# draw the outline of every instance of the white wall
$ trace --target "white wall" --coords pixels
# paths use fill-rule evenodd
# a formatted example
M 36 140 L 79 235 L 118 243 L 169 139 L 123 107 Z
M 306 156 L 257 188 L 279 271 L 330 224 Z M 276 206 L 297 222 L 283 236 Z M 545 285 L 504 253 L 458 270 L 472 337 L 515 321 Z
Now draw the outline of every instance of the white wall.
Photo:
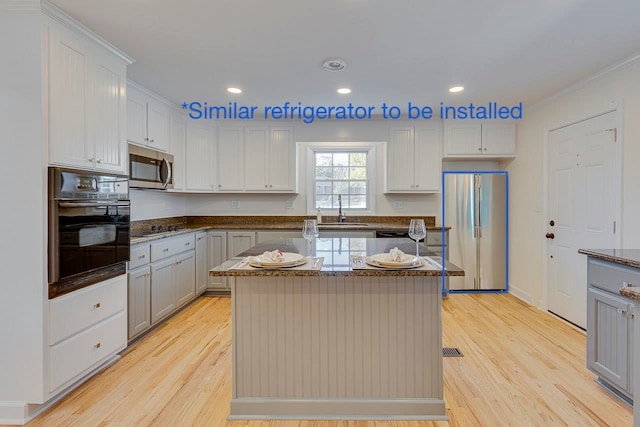
M 513 293 L 534 304 L 542 306 L 542 292 L 546 279 L 543 275 L 543 254 L 547 219 L 543 215 L 544 202 L 543 171 L 545 161 L 543 151 L 545 129 L 585 117 L 608 107 L 618 99 L 624 101 L 623 158 L 623 194 L 621 231 L 623 248 L 640 248 L 640 131 L 640 60 L 635 60 L 554 98 L 543 105 L 526 111 L 517 129 L 517 158 L 504 166 L 510 173 L 510 284 Z
M 42 127 L 41 16 L 38 10 L 6 11 L 0 4 L 0 47 L 4 60 L 0 70 L 0 126 L 2 137 L 0 148 L 3 204 L 0 225 L 2 240 L 0 247 L 1 272 L 0 325 L 0 420 L 7 415 L 1 402 L 36 401 L 42 398 L 43 358 L 43 306 L 45 298 L 46 216 L 46 162 L 44 156 Z

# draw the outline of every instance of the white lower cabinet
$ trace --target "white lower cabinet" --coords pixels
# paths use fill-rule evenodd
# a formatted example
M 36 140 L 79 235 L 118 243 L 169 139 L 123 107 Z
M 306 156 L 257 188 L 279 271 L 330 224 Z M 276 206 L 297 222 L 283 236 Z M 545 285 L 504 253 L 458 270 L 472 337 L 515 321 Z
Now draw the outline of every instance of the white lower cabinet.
M 128 287 L 128 337 L 129 341 L 139 336 L 189 302 L 202 293 L 205 287 L 201 286 L 199 292 L 196 283 L 197 260 L 202 259 L 206 260 L 207 248 L 202 246 L 206 241 L 196 239 L 196 233 L 187 234 L 132 246 Z M 202 236 L 207 233 L 197 233 Z
M 134 338 L 148 329 L 151 325 L 151 314 L 150 310 L 151 304 L 151 272 L 149 264 L 129 272 L 128 307 L 128 333 L 129 339 Z
M 256 245 L 256 233 L 252 231 L 253 232 L 239 231 L 228 231 L 227 234 L 227 258 L 231 258 L 236 256 L 252 247 Z
M 152 324 L 169 315 L 176 307 L 176 294 L 174 282 L 174 257 L 168 259 L 156 262 L 151 265 L 151 274 L 152 278 L 151 285 L 151 320 Z
M 193 250 L 175 258 L 175 276 L 176 294 L 177 306 L 180 307 L 194 299 L 196 295 L 195 290 L 196 284 L 195 280 L 196 266 L 195 259 L 196 261 L 195 251 Z
M 208 269 L 214 268 L 227 260 L 227 233 L 224 231 L 210 231 L 207 233 L 208 265 Z M 209 277 L 208 280 L 207 290 L 214 291 L 224 290 L 228 289 L 227 284 L 227 278 L 216 276 L 214 277 Z
M 49 303 L 50 344 L 49 355 L 49 392 L 54 392 L 70 385 L 97 368 L 127 346 L 127 279 L 125 274 L 105 281 L 53 299 Z
M 195 291 L 196 295 L 199 295 L 206 291 L 208 284 L 208 272 L 209 268 L 208 257 L 207 232 L 196 233 L 195 269 Z

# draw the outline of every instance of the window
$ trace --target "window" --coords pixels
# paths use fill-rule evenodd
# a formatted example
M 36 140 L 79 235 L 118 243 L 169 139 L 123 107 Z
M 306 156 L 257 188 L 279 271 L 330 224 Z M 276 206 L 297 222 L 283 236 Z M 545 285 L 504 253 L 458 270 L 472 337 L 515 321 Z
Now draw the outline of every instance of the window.
M 314 151 L 313 156 L 314 186 L 314 194 L 315 206 L 324 209 L 337 209 L 339 205 L 338 196 L 342 197 L 342 208 L 347 209 L 355 209 L 368 210 L 368 204 L 368 151 Z

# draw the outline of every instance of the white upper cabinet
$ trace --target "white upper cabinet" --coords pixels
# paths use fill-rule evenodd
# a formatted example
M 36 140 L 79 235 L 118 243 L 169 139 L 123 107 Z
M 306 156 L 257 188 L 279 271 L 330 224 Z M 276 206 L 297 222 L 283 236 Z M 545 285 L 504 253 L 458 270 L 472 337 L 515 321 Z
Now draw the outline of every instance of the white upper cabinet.
M 223 191 L 240 191 L 244 190 L 243 175 L 243 128 L 220 128 L 218 134 L 218 141 L 217 145 L 218 149 L 217 180 L 218 190 Z
M 516 153 L 516 132 L 515 123 L 507 121 L 477 122 L 461 121 L 445 121 L 444 144 L 445 150 L 444 157 L 462 157 L 467 158 L 490 157 L 498 158 L 501 157 L 514 157 Z
M 440 178 L 442 165 L 441 144 L 441 133 L 439 127 L 418 128 L 409 127 L 405 128 L 390 128 L 390 136 L 387 148 L 386 193 L 393 193 L 440 192 Z
M 216 187 L 214 180 L 215 176 L 213 169 L 215 162 L 215 143 L 214 128 L 204 123 L 200 123 L 193 121 L 188 121 L 186 127 L 185 152 L 185 189 L 188 191 L 214 191 Z
M 126 115 L 126 66 L 128 62 L 99 45 L 50 20 L 48 24 L 48 66 L 49 164 L 78 167 L 86 169 L 98 169 L 121 173 L 126 173 L 126 141 L 125 137 Z
M 186 162 L 185 158 L 186 154 L 186 128 L 185 117 L 181 112 L 175 111 L 171 111 L 171 135 L 170 152 L 174 155 L 173 172 L 174 190 L 186 190 Z
M 127 140 L 132 143 L 163 151 L 169 151 L 170 147 L 171 131 L 171 107 L 160 100 L 153 97 L 150 93 L 146 93 L 141 87 L 134 85 L 129 82 L 128 86 L 127 105 Z
M 245 128 L 244 154 L 245 190 L 250 191 L 295 192 L 295 148 L 292 128 Z

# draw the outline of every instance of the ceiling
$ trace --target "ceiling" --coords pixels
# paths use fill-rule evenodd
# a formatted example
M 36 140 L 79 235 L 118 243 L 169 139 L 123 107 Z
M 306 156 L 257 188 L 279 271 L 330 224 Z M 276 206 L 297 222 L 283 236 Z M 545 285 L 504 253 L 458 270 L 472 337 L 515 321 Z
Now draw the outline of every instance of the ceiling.
M 267 106 L 301 102 L 305 105 L 365 105 L 380 106 L 383 102 L 405 108 L 408 102 L 436 107 L 442 102 L 452 105 L 495 101 L 507 105 L 523 102 L 525 107 L 640 51 L 640 0 L 487 0 L 483 1 L 399 0 L 334 0 L 312 1 L 288 0 L 257 1 L 245 0 L 51 0 L 54 4 L 134 58 L 136 62 L 128 68 L 128 77 L 176 103 L 206 101 L 211 105 L 226 105 L 230 100 L 245 105 Z M 348 63 L 345 71 L 332 73 L 322 70 L 323 60 L 333 57 L 341 57 Z M 465 92 L 450 95 L 447 89 L 455 83 L 465 86 Z M 233 96 L 225 91 L 230 85 L 242 88 L 243 94 Z M 341 87 L 352 88 L 351 95 L 339 95 L 335 90 Z

